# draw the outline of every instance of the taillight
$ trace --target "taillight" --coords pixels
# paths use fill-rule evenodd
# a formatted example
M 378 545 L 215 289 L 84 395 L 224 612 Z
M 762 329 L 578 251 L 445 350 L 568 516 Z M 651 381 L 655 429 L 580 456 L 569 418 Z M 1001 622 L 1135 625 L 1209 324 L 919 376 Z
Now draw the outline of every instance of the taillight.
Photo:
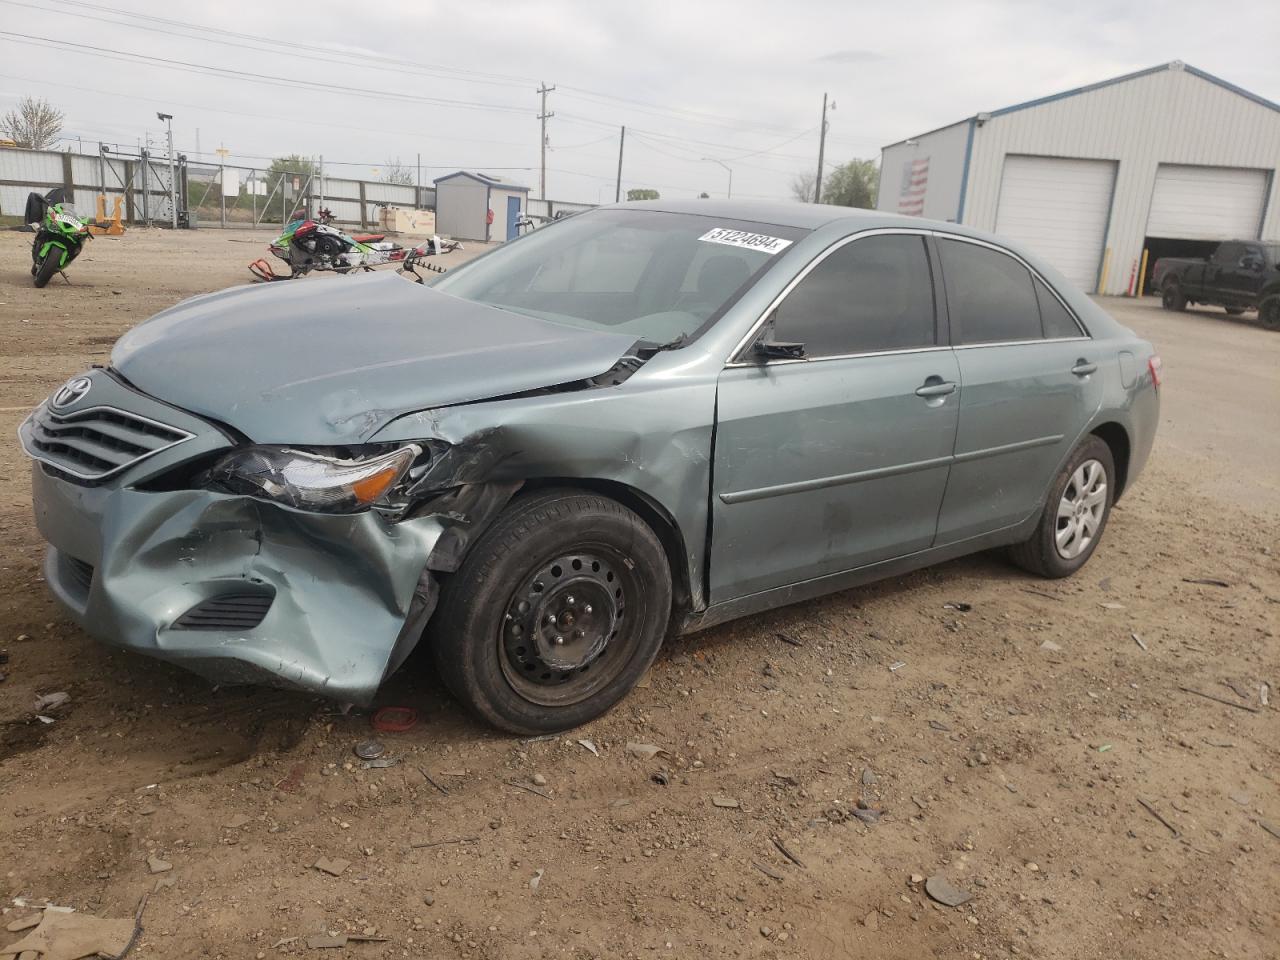
M 1161 385 L 1161 379 L 1162 361 L 1158 355 L 1153 355 L 1149 358 L 1148 367 L 1154 388 L 1158 391 Z

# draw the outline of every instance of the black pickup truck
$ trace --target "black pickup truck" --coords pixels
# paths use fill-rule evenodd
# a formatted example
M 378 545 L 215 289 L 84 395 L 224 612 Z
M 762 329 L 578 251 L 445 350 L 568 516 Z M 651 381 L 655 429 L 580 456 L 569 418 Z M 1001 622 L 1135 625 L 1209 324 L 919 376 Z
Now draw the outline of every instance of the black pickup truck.
M 1151 289 L 1160 293 L 1164 308 L 1172 310 L 1183 310 L 1190 303 L 1224 306 L 1228 314 L 1239 315 L 1250 309 L 1258 309 L 1260 322 L 1269 329 L 1280 329 L 1280 243 L 1252 241 L 1223 241 L 1209 259 L 1163 258 L 1156 261 L 1153 270 Z

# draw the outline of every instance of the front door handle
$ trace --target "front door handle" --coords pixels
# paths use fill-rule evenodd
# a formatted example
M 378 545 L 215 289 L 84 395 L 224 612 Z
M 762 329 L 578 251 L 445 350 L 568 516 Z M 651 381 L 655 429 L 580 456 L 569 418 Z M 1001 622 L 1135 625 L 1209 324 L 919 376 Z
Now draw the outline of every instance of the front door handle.
M 956 391 L 956 382 L 943 381 L 937 377 L 929 377 L 925 384 L 915 390 L 915 395 L 926 398 L 931 398 L 949 395 Z
M 1084 377 L 1094 373 L 1097 369 L 1097 365 L 1082 358 L 1077 360 L 1075 365 L 1071 368 L 1071 372 L 1078 377 Z

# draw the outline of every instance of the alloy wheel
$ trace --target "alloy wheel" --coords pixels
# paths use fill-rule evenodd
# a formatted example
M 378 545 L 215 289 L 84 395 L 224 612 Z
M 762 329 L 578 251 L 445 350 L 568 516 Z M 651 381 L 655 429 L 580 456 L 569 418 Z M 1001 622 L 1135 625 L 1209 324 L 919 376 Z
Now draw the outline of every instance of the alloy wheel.
M 1095 459 L 1083 461 L 1071 475 L 1058 506 L 1055 530 L 1055 546 L 1060 556 L 1067 560 L 1075 559 L 1091 545 L 1098 534 L 1107 506 L 1107 476 L 1103 464 Z

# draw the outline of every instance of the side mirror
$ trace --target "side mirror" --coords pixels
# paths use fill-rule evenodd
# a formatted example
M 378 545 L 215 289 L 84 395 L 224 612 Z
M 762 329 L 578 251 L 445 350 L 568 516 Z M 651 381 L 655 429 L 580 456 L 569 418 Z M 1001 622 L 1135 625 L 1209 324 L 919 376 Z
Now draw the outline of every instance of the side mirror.
M 755 356 L 763 362 L 770 359 L 802 359 L 806 358 L 804 344 L 797 342 L 782 342 L 765 339 L 755 341 L 752 349 Z
M 1244 269 L 1250 271 L 1255 271 L 1261 268 L 1262 264 L 1261 260 L 1255 256 L 1245 256 L 1240 261 L 1239 266 Z

